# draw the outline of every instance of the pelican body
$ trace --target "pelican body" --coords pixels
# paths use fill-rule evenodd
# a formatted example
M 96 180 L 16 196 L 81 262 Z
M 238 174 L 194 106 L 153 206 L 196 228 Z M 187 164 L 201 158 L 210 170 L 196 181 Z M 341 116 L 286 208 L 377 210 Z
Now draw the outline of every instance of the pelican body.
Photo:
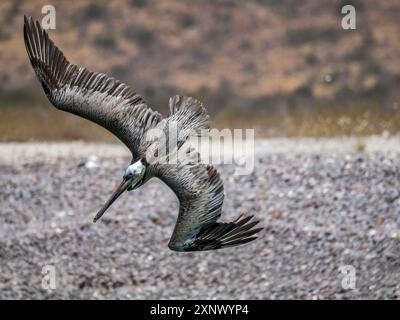
M 118 197 L 126 191 L 134 190 L 154 177 L 159 178 L 173 190 L 180 203 L 178 216 L 174 230 L 168 245 L 170 249 L 177 251 L 192 251 L 211 250 L 244 244 L 257 238 L 256 234 L 263 228 L 254 228 L 259 221 L 252 220 L 253 216 L 240 215 L 235 221 L 226 223 L 216 221 L 221 217 L 224 196 L 222 179 L 214 167 L 200 162 L 198 153 L 190 148 L 187 141 L 191 134 L 209 129 L 209 117 L 205 108 L 199 101 L 190 97 L 175 96 L 169 99 L 170 115 L 164 118 L 157 112 L 148 107 L 143 98 L 127 85 L 102 73 L 94 72 L 70 63 L 49 37 L 38 21 L 34 22 L 32 18 L 24 17 L 24 39 L 29 59 L 47 97 L 56 108 L 85 118 L 102 126 L 119 138 L 132 152 L 132 161 L 126 169 L 121 182 L 116 188 L 109 199 L 93 219 L 95 223 Z M 174 124 L 176 144 L 172 149 L 165 148 L 170 138 L 168 130 Z M 167 161 L 174 154 L 183 154 L 175 164 Z M 164 154 L 160 155 L 158 150 L 169 150 Z

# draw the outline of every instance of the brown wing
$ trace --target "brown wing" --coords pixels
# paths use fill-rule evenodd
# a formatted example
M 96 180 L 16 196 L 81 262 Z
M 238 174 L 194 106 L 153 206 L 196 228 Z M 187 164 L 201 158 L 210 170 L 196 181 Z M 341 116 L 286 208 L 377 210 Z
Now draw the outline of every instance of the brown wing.
M 29 58 L 36 74 L 41 83 L 48 98 L 56 108 L 78 115 L 94 122 L 106 128 L 124 142 L 131 151 L 134 159 L 138 159 L 140 155 L 139 146 L 144 132 L 158 123 L 161 119 L 161 115 L 148 107 L 142 97 L 125 84 L 104 74 L 90 71 L 85 68 L 71 64 L 48 36 L 47 32 L 42 29 L 38 21 L 34 22 L 32 18 L 28 20 L 25 16 L 24 23 L 24 39 Z
M 259 221 L 250 222 L 252 215 L 245 218 L 239 217 L 235 222 L 223 223 L 217 222 L 221 215 L 224 196 L 222 181 L 218 172 L 212 166 L 198 163 L 197 164 L 171 165 L 164 165 L 161 169 L 158 177 L 163 181 L 174 191 L 178 198 L 180 203 L 178 218 L 171 238 L 168 246 L 173 250 L 180 251 L 187 251 L 210 250 L 243 244 L 256 239 L 255 234 L 259 232 L 262 228 L 253 228 Z

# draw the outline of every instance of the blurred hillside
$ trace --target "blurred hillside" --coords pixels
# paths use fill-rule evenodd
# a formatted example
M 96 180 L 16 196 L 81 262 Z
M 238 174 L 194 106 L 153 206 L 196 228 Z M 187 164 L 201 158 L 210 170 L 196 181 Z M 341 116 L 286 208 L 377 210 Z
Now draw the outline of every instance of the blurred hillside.
M 44 95 L 29 64 L 23 42 L 22 27 L 24 13 L 42 19 L 41 9 L 43 5 L 53 4 L 57 11 L 57 28 L 49 33 L 71 62 L 98 71 L 105 72 L 129 84 L 142 94 L 152 107 L 166 114 L 168 97 L 176 93 L 195 96 L 205 102 L 214 118 L 214 126 L 256 127 L 260 135 L 312 136 L 393 133 L 400 131 L 400 46 L 398 33 L 400 25 L 400 1 L 381 0 L 335 1 L 302 1 L 288 0 L 218 1 L 150 1 L 138 0 L 92 1 L 5 0 L 0 3 L 0 140 L 51 139 L 108 139 L 109 135 L 88 122 L 53 110 Z M 342 30 L 340 8 L 346 4 L 354 4 L 357 12 L 357 30 Z

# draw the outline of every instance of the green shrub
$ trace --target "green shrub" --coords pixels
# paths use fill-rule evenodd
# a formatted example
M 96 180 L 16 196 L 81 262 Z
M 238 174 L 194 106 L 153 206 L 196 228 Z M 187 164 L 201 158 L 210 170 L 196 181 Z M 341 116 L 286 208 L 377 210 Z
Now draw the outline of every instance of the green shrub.
M 312 27 L 314 28 L 309 28 L 293 29 L 287 30 L 286 35 L 287 40 L 289 45 L 294 46 L 302 45 L 302 44 L 315 42 L 320 41 L 336 42 L 340 38 L 341 34 L 340 30 L 335 28 L 324 28 Z
M 154 33 L 149 30 L 143 26 L 137 25 L 132 25 L 127 27 L 126 27 L 124 31 L 123 32 L 124 37 L 130 40 L 131 40 L 135 41 L 138 45 L 143 46 L 147 46 L 152 42 L 154 41 Z
M 188 28 L 194 25 L 195 25 L 196 20 L 195 19 L 192 15 L 184 15 L 181 19 L 181 24 L 182 28 Z
M 125 80 L 126 78 L 130 73 L 129 66 L 121 64 L 117 64 L 119 65 L 114 65 L 111 69 L 111 73 L 114 78 L 121 80 Z
M 131 6 L 136 7 L 144 7 L 146 4 L 146 0 L 131 0 L 130 2 Z
M 111 35 L 105 34 L 99 34 L 94 38 L 93 43 L 98 47 L 106 49 L 114 49 L 116 46 L 116 42 L 115 38 Z
M 10 34 L 2 29 L 0 29 L 0 41 L 4 40 L 8 40 L 10 38 Z
M 93 20 L 98 20 L 103 19 L 107 17 L 107 9 L 99 4 L 94 2 L 92 3 L 91 3 L 84 9 L 83 14 L 83 18 L 90 21 Z

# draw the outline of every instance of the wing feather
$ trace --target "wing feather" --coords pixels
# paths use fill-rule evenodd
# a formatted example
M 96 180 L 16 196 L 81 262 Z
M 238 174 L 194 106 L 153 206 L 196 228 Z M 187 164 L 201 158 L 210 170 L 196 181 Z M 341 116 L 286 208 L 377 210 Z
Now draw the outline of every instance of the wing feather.
M 27 52 L 33 68 L 47 96 L 54 106 L 58 109 L 78 115 L 94 122 L 106 128 L 124 142 L 131 151 L 134 159 L 140 158 L 140 144 L 144 133 L 161 121 L 161 115 L 148 107 L 142 97 L 127 85 L 102 73 L 94 72 L 70 63 L 49 37 L 46 31 L 42 29 L 38 21 L 34 22 L 32 18 L 24 17 L 24 39 Z
M 175 166 L 167 165 L 163 166 L 158 177 L 163 181 L 174 191 L 178 198 L 180 203 L 178 218 L 168 246 L 173 250 L 184 251 L 213 250 L 243 244 L 256 239 L 255 235 L 263 229 L 261 228 L 254 228 L 260 221 L 251 221 L 253 216 L 244 217 L 240 216 L 235 222 L 221 223 L 217 222 L 221 215 L 224 196 L 223 188 L 223 184 L 219 174 L 213 166 L 198 163 L 196 164 L 187 164 Z

